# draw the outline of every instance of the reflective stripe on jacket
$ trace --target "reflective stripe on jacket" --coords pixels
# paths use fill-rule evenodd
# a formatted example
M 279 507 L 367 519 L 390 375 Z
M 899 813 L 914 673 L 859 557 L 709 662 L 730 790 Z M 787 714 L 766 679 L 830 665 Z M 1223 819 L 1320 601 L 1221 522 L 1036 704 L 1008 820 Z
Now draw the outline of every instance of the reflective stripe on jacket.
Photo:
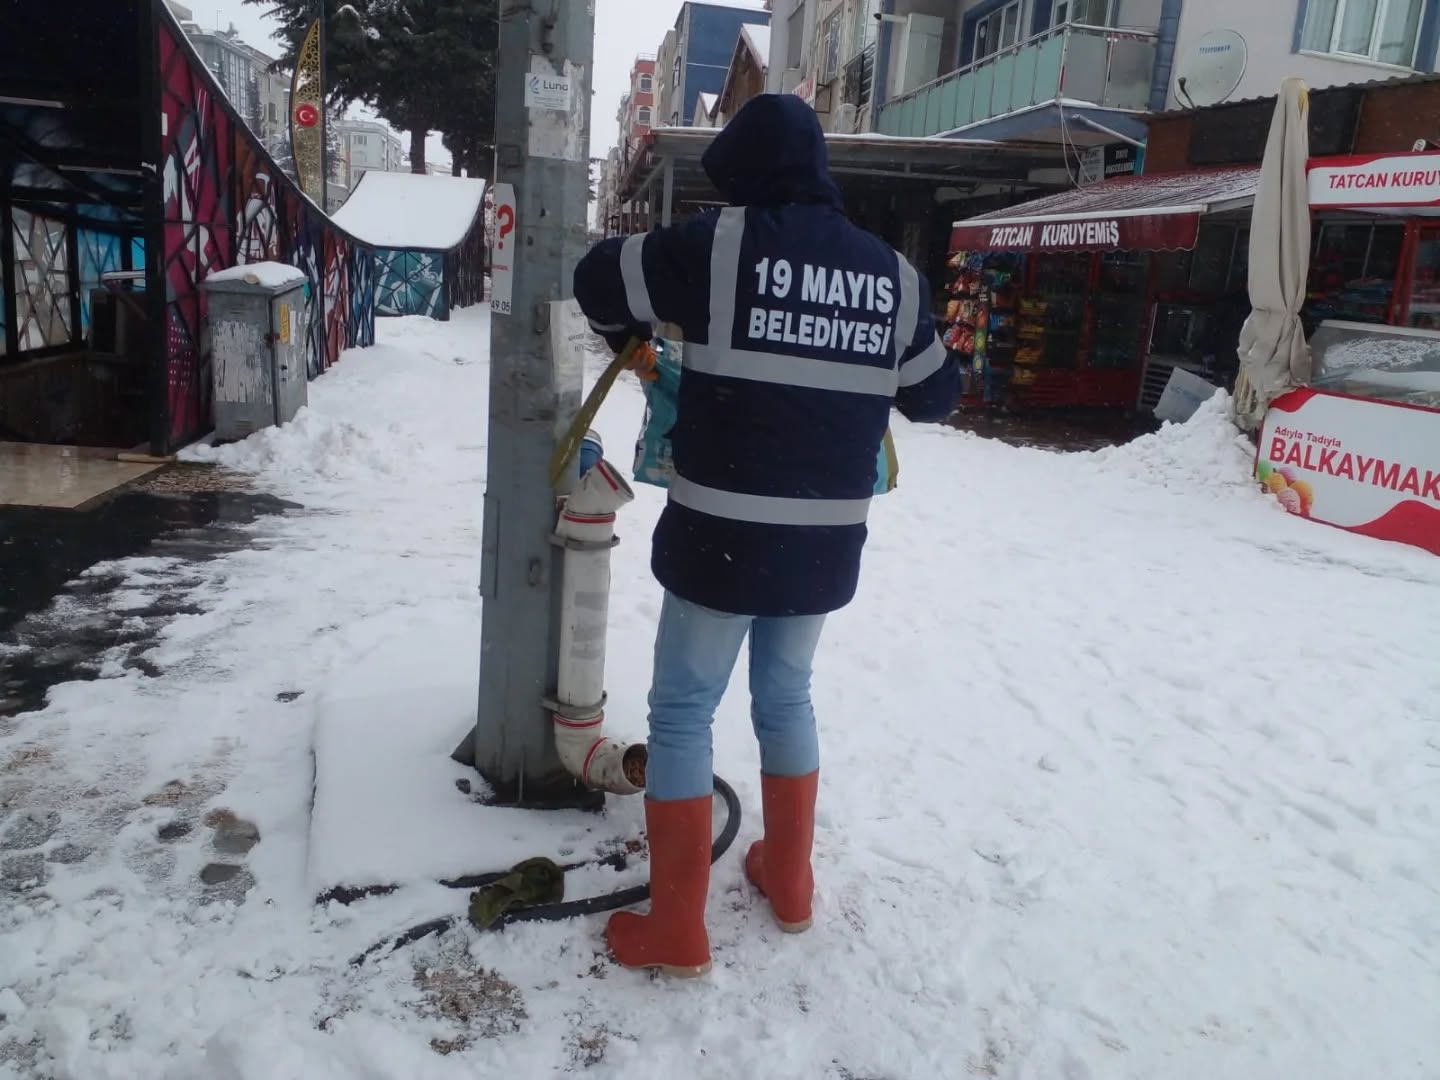
M 684 335 L 684 369 L 672 442 L 676 476 L 654 540 L 653 569 L 662 584 L 686 600 L 722 611 L 759 615 L 820 614 L 846 605 L 856 588 L 879 447 L 894 404 L 914 420 L 941 420 L 951 413 L 958 391 L 958 368 L 937 337 L 924 278 L 886 243 L 847 222 L 825 169 L 823 136 L 807 106 L 790 96 L 799 107 L 758 97 L 718 136 L 704 164 L 735 205 L 671 228 L 599 244 L 576 269 L 575 294 L 597 328 L 677 323 Z M 758 142 L 775 148 L 750 170 L 736 166 Z M 776 124 L 786 137 L 774 142 Z

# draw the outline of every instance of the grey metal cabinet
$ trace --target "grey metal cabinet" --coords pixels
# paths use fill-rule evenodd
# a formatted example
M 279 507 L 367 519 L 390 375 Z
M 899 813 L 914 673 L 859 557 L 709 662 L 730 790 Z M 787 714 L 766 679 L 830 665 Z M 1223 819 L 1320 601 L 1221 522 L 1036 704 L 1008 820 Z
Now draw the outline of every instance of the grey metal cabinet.
M 211 348 L 216 442 L 241 440 L 260 429 L 289 422 L 307 402 L 307 382 L 304 313 L 306 280 L 298 269 L 280 264 L 264 263 L 238 267 L 212 276 L 203 284 L 209 295 L 208 329 Z

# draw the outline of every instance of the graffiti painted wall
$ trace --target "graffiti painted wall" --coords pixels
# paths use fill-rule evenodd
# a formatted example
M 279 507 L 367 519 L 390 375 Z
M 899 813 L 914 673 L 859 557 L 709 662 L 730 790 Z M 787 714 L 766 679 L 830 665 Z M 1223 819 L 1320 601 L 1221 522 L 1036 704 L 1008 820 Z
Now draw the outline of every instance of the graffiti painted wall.
M 376 314 L 387 316 L 421 315 L 443 320 L 448 318 L 448 305 L 445 284 L 445 257 L 442 253 L 381 248 L 376 250 Z
M 480 303 L 485 299 L 484 290 L 485 263 L 487 252 L 486 236 L 482 222 L 477 224 L 460 247 L 447 254 L 446 277 L 449 305 L 452 310 Z
M 73 322 L 70 298 L 70 231 L 63 221 L 15 208 L 12 214 L 12 237 L 6 239 L 13 244 L 15 305 L 19 346 L 21 352 L 68 344 L 73 338 Z
M 81 227 L 77 232 L 77 242 L 79 258 L 79 275 L 82 333 L 89 333 L 91 318 L 91 292 L 101 286 L 101 275 L 122 270 L 123 242 L 122 236 Z
M 211 374 L 203 338 L 207 299 L 199 284 L 212 272 L 239 264 L 271 260 L 298 266 L 306 274 L 304 321 L 307 337 L 307 367 L 312 378 L 336 362 L 342 349 L 374 344 L 374 252 L 342 232 L 310 202 L 261 150 L 259 140 L 234 114 L 166 11 L 158 21 L 162 142 L 163 220 L 160 227 L 166 295 L 165 320 L 169 438 L 172 445 L 184 444 L 211 427 Z

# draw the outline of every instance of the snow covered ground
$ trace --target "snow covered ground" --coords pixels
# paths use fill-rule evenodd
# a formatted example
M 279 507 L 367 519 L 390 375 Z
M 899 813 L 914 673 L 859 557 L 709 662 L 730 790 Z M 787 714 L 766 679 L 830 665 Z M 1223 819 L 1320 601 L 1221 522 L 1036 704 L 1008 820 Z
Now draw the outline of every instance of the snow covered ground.
M 422 884 L 350 906 L 312 904 L 311 749 L 315 716 L 343 701 L 392 701 L 397 725 L 432 707 L 464 710 L 479 654 L 478 549 L 485 452 L 486 314 L 468 311 L 452 323 L 383 321 L 377 348 L 352 353 L 312 388 L 312 406 L 294 425 L 211 455 L 257 472 L 260 486 L 307 508 L 254 526 L 255 547 L 197 567 L 137 559 L 115 604 L 181 587 L 201 613 L 176 617 L 151 655 L 158 677 L 127 672 L 55 689 L 45 710 L 0 725 L 0 846 L 44 852 L 44 886 L 0 896 L 0 1077 L 250 1080 L 542 1076 L 882 1078 L 1387 1078 L 1440 1077 L 1440 662 L 1440 559 L 1302 522 L 1252 490 L 1247 452 L 1216 410 L 1120 449 L 1065 457 L 896 421 L 902 487 L 876 504 L 860 598 L 830 624 L 816 675 L 824 745 L 814 932 L 787 939 L 743 880 L 740 853 L 758 829 L 757 759 L 739 679 L 717 722 L 717 769 L 735 784 L 749 812 L 736 847 L 715 870 L 708 910 L 717 964 L 708 980 L 674 986 L 604 962 L 601 918 L 424 941 L 356 971 L 347 959 L 382 936 L 462 907 L 463 895 Z M 615 729 L 641 734 L 657 593 L 645 543 L 664 493 L 642 488 L 617 551 L 608 683 Z M 256 823 L 260 833 L 225 904 L 197 880 L 220 809 Z M 643 399 L 627 379 L 599 421 L 613 459 L 628 465 Z M 633 801 L 614 808 L 615 831 L 634 834 L 640 813 Z M 384 769 L 355 778 L 385 802 Z

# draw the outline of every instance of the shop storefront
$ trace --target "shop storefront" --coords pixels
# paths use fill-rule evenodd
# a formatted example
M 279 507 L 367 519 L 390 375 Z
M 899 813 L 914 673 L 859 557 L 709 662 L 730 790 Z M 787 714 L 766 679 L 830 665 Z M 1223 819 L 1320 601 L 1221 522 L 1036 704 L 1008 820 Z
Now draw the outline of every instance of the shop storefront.
M 1306 314 L 1315 322 L 1330 319 L 1421 328 L 1440 328 L 1440 152 L 1316 158 L 1309 165 L 1309 195 L 1315 226 Z
M 1412 153 L 1313 159 L 1308 168 L 1309 199 L 1315 228 L 1306 311 L 1313 363 L 1310 385 L 1275 400 L 1260 433 L 1256 471 L 1265 487 L 1288 511 L 1365 535 L 1408 543 L 1440 555 L 1440 342 L 1440 153 Z
M 946 346 L 971 359 L 970 401 L 1036 407 L 1152 408 L 1175 365 L 1212 377 L 1222 377 L 1247 309 L 1244 274 L 1250 213 L 1259 170 L 1243 168 L 1115 180 L 957 223 L 952 232 Z
M 1033 407 L 1153 408 L 1177 366 L 1228 388 L 1234 381 L 1238 335 L 1249 310 L 1247 279 L 1250 215 L 1259 170 L 1242 168 L 1139 177 L 1084 188 L 959 223 L 952 230 L 946 345 L 973 361 L 968 400 Z M 1440 152 L 1314 158 L 1309 170 L 1312 242 L 1305 321 L 1311 330 L 1324 323 L 1440 331 Z

